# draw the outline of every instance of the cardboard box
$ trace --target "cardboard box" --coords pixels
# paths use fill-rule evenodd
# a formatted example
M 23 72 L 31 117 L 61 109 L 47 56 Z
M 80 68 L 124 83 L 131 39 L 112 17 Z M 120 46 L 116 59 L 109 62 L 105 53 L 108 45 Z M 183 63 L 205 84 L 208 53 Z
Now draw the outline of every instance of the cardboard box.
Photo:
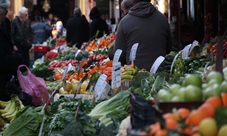
M 34 60 L 34 51 L 33 50 L 29 52 L 29 58 L 30 60 Z

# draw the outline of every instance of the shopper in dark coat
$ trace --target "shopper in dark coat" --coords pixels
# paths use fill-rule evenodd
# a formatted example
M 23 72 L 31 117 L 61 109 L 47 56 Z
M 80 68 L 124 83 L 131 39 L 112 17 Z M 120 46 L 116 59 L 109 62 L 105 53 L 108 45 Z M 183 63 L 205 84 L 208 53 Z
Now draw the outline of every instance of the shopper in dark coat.
M 97 38 L 99 38 L 103 36 L 105 34 L 107 34 L 108 36 L 109 32 L 108 26 L 107 24 L 105 20 L 104 20 L 100 17 L 100 13 L 97 7 L 94 7 L 90 12 L 89 16 L 92 21 L 90 24 L 90 38 L 94 37 L 97 31 L 99 30 L 99 32 L 97 36 Z
M 31 26 L 34 36 L 33 37 L 33 44 L 41 44 L 48 39 L 51 35 L 52 28 L 50 27 L 46 24 L 42 22 L 41 23 L 41 19 L 40 16 L 35 16 L 35 18 L 36 22 Z
M 11 23 L 9 19 L 7 18 L 6 17 L 8 7 L 9 9 L 10 4 L 11 3 L 7 0 L 3 1 L 0 1 L 0 65 L 1 63 L 0 70 L 0 100 L 4 100 L 6 101 L 10 99 L 10 97 L 11 96 L 7 95 L 6 96 L 5 87 L 7 83 L 10 79 L 12 75 L 16 76 L 17 71 L 17 67 L 22 63 L 22 56 L 13 52 L 13 45 L 11 41 L 11 29 L 10 25 Z
M 155 60 L 160 56 L 164 56 L 171 51 L 172 43 L 170 30 L 169 25 L 167 18 L 154 7 L 150 2 L 150 0 L 132 0 L 134 5 L 129 12 L 120 22 L 117 32 L 116 42 L 114 47 L 114 51 L 120 49 L 123 51 L 121 55 L 120 60 L 123 64 L 126 62 L 126 64 L 131 64 L 130 57 L 130 51 L 132 47 L 135 43 L 139 43 L 136 54 L 136 58 L 134 64 L 140 69 L 144 68 L 149 71 Z
M 89 38 L 89 24 L 86 18 L 82 17 L 81 11 L 79 7 L 76 7 L 74 10 L 74 17 L 73 17 L 67 21 L 66 29 L 67 29 L 66 33 L 66 37 L 67 43 L 69 43 L 71 45 L 76 45 L 77 48 L 80 48 L 83 42 L 87 42 Z
M 12 40 L 14 47 L 14 51 L 18 52 L 18 53 L 22 54 L 23 58 L 23 64 L 25 64 L 28 68 L 29 66 L 30 61 L 29 56 L 29 51 L 32 46 L 33 35 L 31 27 L 28 21 L 28 9 L 24 7 L 21 7 L 19 11 L 19 16 L 12 20 L 11 26 L 12 30 Z

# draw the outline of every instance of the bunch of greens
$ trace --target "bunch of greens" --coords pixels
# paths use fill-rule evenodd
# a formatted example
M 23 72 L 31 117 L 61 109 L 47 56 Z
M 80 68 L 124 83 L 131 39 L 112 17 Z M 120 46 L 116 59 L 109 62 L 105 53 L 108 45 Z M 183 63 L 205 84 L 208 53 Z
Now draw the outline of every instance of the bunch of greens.
M 31 71 L 34 75 L 39 76 L 37 77 L 47 78 L 53 75 L 53 72 L 48 68 L 48 64 L 52 61 L 50 60 L 43 60 L 45 61 L 41 64 L 37 63 L 39 64 L 36 64 L 35 68 L 32 68 Z
M 114 119 L 119 122 L 129 115 L 130 101 L 130 93 L 132 93 L 128 90 L 124 91 L 122 91 L 117 94 L 113 97 L 105 101 L 101 102 L 97 105 L 95 107 L 89 114 L 90 117 L 95 120 L 98 119 L 100 120 L 100 123 L 105 125 L 106 126 L 107 126 L 112 123 L 112 119 Z
M 19 112 L 17 114 L 15 118 L 10 124 L 4 132 L 3 136 L 37 136 L 38 131 L 41 123 L 42 122 L 43 114 L 39 112 L 36 112 L 35 109 L 29 106 L 27 106 Z

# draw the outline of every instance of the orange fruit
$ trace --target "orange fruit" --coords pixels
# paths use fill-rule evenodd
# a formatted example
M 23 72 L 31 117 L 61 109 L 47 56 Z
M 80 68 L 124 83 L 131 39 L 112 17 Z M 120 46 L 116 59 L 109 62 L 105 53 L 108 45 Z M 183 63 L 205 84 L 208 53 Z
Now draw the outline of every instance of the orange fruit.
M 222 101 L 220 97 L 216 96 L 211 96 L 213 97 L 209 97 L 205 102 L 206 103 L 208 103 L 214 106 L 215 108 L 222 105 Z
M 157 136 L 166 136 L 167 134 L 167 130 L 163 129 L 161 129 L 154 135 Z
M 179 108 L 178 111 L 178 115 L 180 118 L 184 118 L 189 115 L 190 111 L 189 109 L 185 108 Z
M 188 127 L 183 129 L 181 128 L 177 131 L 181 134 L 188 135 L 192 135 L 193 134 L 193 130 L 190 128 Z
M 195 110 L 191 112 L 186 119 L 186 124 L 197 126 L 198 126 L 200 122 L 204 119 L 209 117 L 207 114 L 202 111 L 198 110 Z
M 178 125 L 178 124 L 177 120 L 173 119 L 167 119 L 166 122 L 166 128 L 167 128 L 171 130 L 175 129 Z
M 159 122 L 155 122 L 157 123 L 150 125 L 150 130 L 149 135 L 153 135 L 162 128 L 161 127 L 161 126 Z
M 213 117 L 214 116 L 215 108 L 212 104 L 208 103 L 205 103 L 201 105 L 198 109 L 198 110 L 204 112 L 202 113 L 206 113 L 209 117 Z
M 163 116 L 163 117 L 165 120 L 172 119 L 177 120 L 178 118 L 178 116 L 172 113 L 165 113 Z

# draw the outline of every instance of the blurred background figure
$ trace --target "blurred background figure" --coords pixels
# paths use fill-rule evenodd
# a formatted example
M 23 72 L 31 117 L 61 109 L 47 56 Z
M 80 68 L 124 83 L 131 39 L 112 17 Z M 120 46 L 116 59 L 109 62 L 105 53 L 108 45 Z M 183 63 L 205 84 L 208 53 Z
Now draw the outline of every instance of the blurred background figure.
M 45 41 L 46 41 L 49 36 L 51 36 L 51 34 L 52 28 L 45 24 L 46 23 L 41 22 L 41 17 L 39 16 L 35 16 L 35 20 L 36 22 L 31 26 L 33 31 L 34 36 L 33 37 L 33 44 L 41 44 Z
M 10 1 L 8 0 L 0 0 L 0 64 L 1 62 L 0 71 L 0 100 L 2 100 L 6 101 L 10 100 L 10 95 L 12 94 L 8 94 L 8 91 L 5 91 L 5 86 L 6 88 L 7 83 L 11 78 L 13 76 L 17 77 L 17 68 L 21 63 L 22 65 L 22 57 L 20 54 L 16 54 L 13 50 L 13 46 L 11 38 L 11 30 L 10 21 L 6 16 L 8 9 L 10 6 Z
M 121 18 L 123 18 L 126 14 L 127 16 L 128 12 L 133 5 L 132 0 L 122 0 L 121 5 Z
M 77 44 L 76 45 L 76 47 L 80 49 L 81 46 L 83 42 L 87 42 L 89 38 L 89 24 L 85 17 L 82 16 L 81 11 L 79 7 L 76 7 L 74 10 L 74 17 L 73 17 L 67 21 L 66 27 L 67 31 L 66 32 L 66 39 L 68 44 L 71 45 Z
M 55 24 L 56 22 L 55 21 L 52 13 L 49 13 L 48 16 L 48 20 L 49 20 L 51 25 Z
M 103 36 L 105 34 L 107 34 L 108 36 L 109 32 L 108 26 L 107 24 L 105 20 L 104 20 L 100 17 L 100 13 L 97 7 L 94 7 L 91 11 L 89 16 L 92 21 L 91 20 L 90 27 L 90 38 L 93 38 L 99 30 L 98 36 L 97 34 L 97 38 L 99 38 Z
M 19 16 L 18 16 L 12 20 L 12 25 L 11 23 L 12 31 L 12 41 L 14 46 L 14 51 L 19 53 L 22 54 L 23 58 L 23 64 L 25 64 L 28 68 L 29 66 L 30 61 L 29 58 L 29 51 L 32 46 L 33 35 L 31 27 L 29 22 L 28 21 L 28 9 L 25 7 L 21 7 L 19 10 Z

